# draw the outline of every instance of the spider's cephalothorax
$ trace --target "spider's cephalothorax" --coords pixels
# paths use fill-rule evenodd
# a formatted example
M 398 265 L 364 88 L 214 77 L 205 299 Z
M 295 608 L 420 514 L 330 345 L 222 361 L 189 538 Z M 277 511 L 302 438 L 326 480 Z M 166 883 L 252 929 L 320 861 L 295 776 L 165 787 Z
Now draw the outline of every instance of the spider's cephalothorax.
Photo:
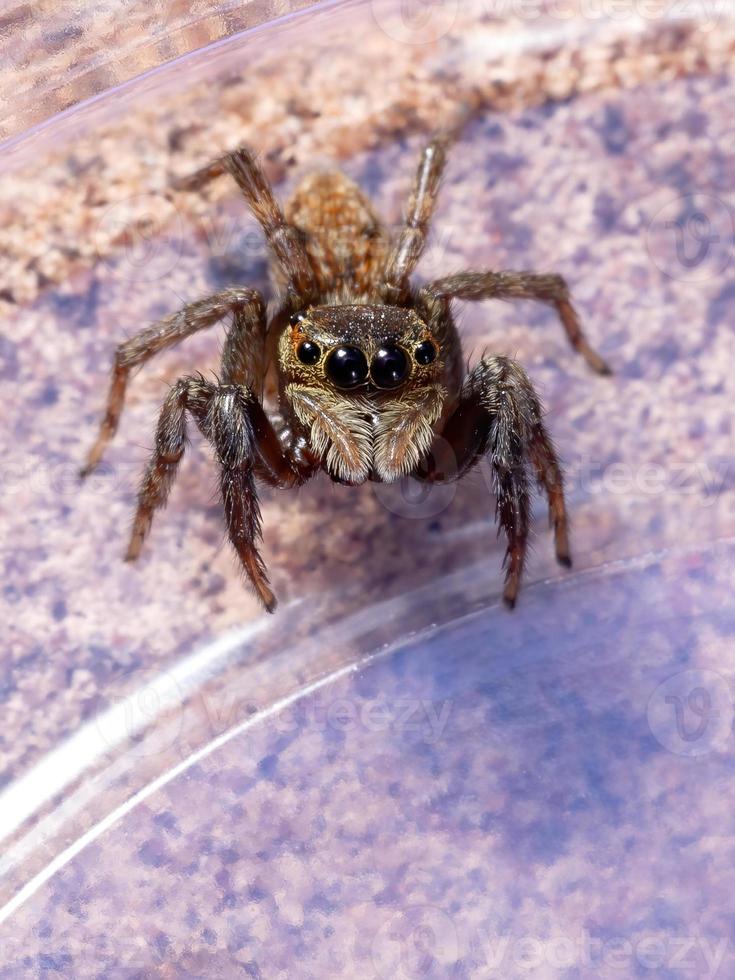
M 451 375 L 447 377 L 446 336 L 431 331 L 429 317 L 422 318 L 414 309 L 380 304 L 313 306 L 293 316 L 279 340 L 278 361 L 284 395 L 292 410 L 300 431 L 334 480 L 355 485 L 369 478 L 389 483 L 413 471 L 430 449 L 435 424 L 441 413 Z
M 338 483 L 391 482 L 409 474 L 428 480 L 462 477 L 482 456 L 488 458 L 494 475 L 498 519 L 508 538 L 505 601 L 514 605 L 526 554 L 530 483 L 534 478 L 547 493 L 558 561 L 570 564 L 561 468 L 544 425 L 540 403 L 521 365 L 505 356 L 485 357 L 463 378 L 462 353 L 451 310 L 452 299 L 527 298 L 554 306 L 572 344 L 597 372 L 609 370 L 584 337 L 562 277 L 526 272 L 463 272 L 416 287 L 409 281 L 423 250 L 450 138 L 439 134 L 423 151 L 402 230 L 392 239 L 357 186 L 339 173 L 319 173 L 304 179 L 283 213 L 254 155 L 242 147 L 179 183 L 182 189 L 195 189 L 227 170 L 236 181 L 262 227 L 273 256 L 275 312 L 268 320 L 263 299 L 256 290 L 235 286 L 191 304 L 120 345 L 116 355 L 106 414 L 82 474 L 92 472 L 117 428 L 129 373 L 161 350 L 231 315 L 218 383 L 197 376 L 183 377 L 172 387 L 160 414 L 152 457 L 142 482 L 127 558 L 137 558 L 156 509 L 164 506 L 185 447 L 187 417 L 192 417 L 214 449 L 220 468 L 220 486 L 230 539 L 255 590 L 270 612 L 276 605 L 259 551 L 260 521 L 256 481 L 280 487 L 299 486 L 322 468 Z M 277 392 L 278 410 L 269 417 L 261 404 L 265 389 Z M 453 466 L 435 466 L 439 442 L 454 453 Z

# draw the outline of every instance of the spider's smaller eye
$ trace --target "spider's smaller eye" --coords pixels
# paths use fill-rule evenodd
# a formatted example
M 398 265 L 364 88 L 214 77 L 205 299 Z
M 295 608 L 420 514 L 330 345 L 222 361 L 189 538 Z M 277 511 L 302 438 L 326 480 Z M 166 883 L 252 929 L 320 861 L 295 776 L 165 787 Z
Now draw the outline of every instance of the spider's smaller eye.
M 427 365 L 433 362 L 437 355 L 437 350 L 435 344 L 430 340 L 424 340 L 416 348 L 414 352 L 414 356 L 417 363 L 421 365 Z
M 300 361 L 305 364 L 310 365 L 316 364 L 319 360 L 321 356 L 321 349 L 317 344 L 310 341 L 303 341 L 297 349 L 297 356 Z
M 301 321 L 305 319 L 305 314 L 302 312 L 296 312 L 291 315 L 289 319 L 289 324 L 293 327 L 297 326 Z

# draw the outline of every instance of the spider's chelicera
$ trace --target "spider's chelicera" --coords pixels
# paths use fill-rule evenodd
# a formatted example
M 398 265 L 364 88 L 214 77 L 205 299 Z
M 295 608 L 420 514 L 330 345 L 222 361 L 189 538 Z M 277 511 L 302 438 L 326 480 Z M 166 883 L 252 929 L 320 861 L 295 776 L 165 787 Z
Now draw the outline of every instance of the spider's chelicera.
M 303 179 L 283 213 L 253 153 L 242 147 L 179 183 L 191 190 L 226 171 L 235 179 L 263 230 L 273 256 L 274 314 L 268 319 L 264 300 L 254 288 L 233 287 L 188 305 L 118 346 L 106 413 L 82 475 L 95 469 L 117 428 L 130 372 L 164 349 L 230 315 L 218 383 L 198 375 L 180 378 L 168 394 L 159 417 L 153 454 L 142 481 L 127 557 L 137 558 L 156 511 L 165 504 L 185 448 L 187 419 L 191 417 L 213 447 L 220 469 L 220 486 L 229 536 L 244 569 L 267 610 L 273 611 L 276 604 L 258 548 L 261 527 L 256 482 L 295 488 L 323 469 L 338 483 L 394 482 L 409 474 L 427 481 L 461 477 L 484 456 L 494 472 L 498 520 L 507 537 L 505 601 L 515 604 L 525 557 L 529 522 L 529 488 L 533 477 L 547 493 L 558 561 L 570 564 L 562 472 L 544 423 L 538 397 L 521 365 L 505 356 L 485 357 L 464 377 L 461 346 L 452 313 L 452 300 L 533 299 L 554 307 L 574 348 L 601 374 L 609 370 L 584 337 L 564 280 L 558 275 L 527 272 L 461 272 L 416 287 L 410 278 L 423 251 L 449 144 L 449 135 L 438 135 L 428 144 L 421 157 L 403 228 L 391 237 L 358 187 L 340 173 L 315 173 Z M 269 416 L 260 401 L 266 387 L 278 392 L 278 411 Z M 454 459 L 451 467 L 436 465 L 440 447 L 450 446 Z

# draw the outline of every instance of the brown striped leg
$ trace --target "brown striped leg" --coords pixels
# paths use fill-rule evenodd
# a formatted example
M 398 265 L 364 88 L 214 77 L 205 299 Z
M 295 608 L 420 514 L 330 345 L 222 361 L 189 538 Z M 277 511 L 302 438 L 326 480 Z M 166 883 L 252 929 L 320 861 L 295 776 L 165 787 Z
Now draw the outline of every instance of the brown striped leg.
M 171 390 L 164 403 L 159 417 L 155 438 L 155 448 L 141 484 L 138 496 L 138 503 L 125 560 L 134 561 L 139 555 L 143 544 L 150 530 L 154 512 L 165 506 L 186 446 L 186 418 L 188 397 L 193 379 L 180 379 Z
M 81 478 L 89 475 L 99 463 L 107 446 L 116 432 L 124 403 L 126 388 L 131 372 L 144 364 L 159 352 L 178 343 L 198 331 L 212 326 L 230 313 L 234 313 L 240 322 L 247 325 L 252 333 L 265 332 L 263 299 L 255 289 L 233 287 L 185 306 L 182 310 L 146 328 L 118 347 L 115 357 L 105 412 L 97 438 L 80 473 Z
M 456 457 L 456 466 L 450 468 L 454 477 L 462 476 L 483 457 L 489 459 L 496 494 L 498 522 L 507 539 L 504 601 L 512 608 L 516 602 L 526 558 L 530 509 L 529 466 L 533 467 L 540 486 L 546 491 L 555 532 L 556 558 L 564 565 L 570 565 L 566 512 L 560 464 L 543 424 L 541 406 L 530 381 L 518 363 L 506 357 L 484 358 L 465 380 L 454 411 L 449 417 L 436 447 L 449 443 Z M 436 479 L 429 470 L 423 478 Z
M 447 151 L 450 140 L 449 135 L 443 134 L 435 137 L 425 148 L 420 159 L 407 209 L 404 226 L 400 232 L 387 261 L 383 276 L 382 292 L 385 301 L 391 303 L 400 302 L 407 290 L 409 278 L 416 266 L 424 250 L 429 227 L 435 206 L 442 174 L 446 165 Z
M 539 486 L 545 490 L 548 499 L 550 523 L 554 530 L 556 559 L 562 566 L 571 567 L 572 561 L 570 552 L 568 524 L 564 493 L 563 475 L 560 463 L 552 442 L 541 421 L 539 421 L 531 435 L 529 455 L 535 470 Z
M 258 547 L 261 530 L 260 512 L 255 479 L 256 463 L 264 469 L 272 482 L 281 485 L 293 485 L 304 480 L 313 470 L 313 466 L 291 459 L 279 440 L 261 406 L 248 388 L 238 384 L 216 385 L 198 377 L 182 378 L 172 389 L 163 406 L 158 422 L 154 451 L 142 481 L 126 559 L 133 560 L 138 557 L 143 543 L 150 529 L 154 513 L 165 505 L 186 445 L 186 415 L 190 414 L 213 447 L 220 469 L 220 485 L 229 538 L 251 583 L 267 611 L 274 611 L 276 603 Z
M 465 272 L 437 280 L 427 285 L 424 290 L 429 296 L 469 300 L 500 299 L 530 299 L 545 303 L 555 308 L 564 328 L 569 342 L 576 351 L 581 354 L 592 369 L 601 374 L 610 374 L 611 370 L 605 361 L 590 345 L 582 329 L 579 319 L 571 301 L 567 284 L 561 276 L 554 274 L 538 274 L 526 271 L 514 272 L 489 272 Z
M 286 221 L 282 210 L 275 197 L 270 183 L 252 151 L 245 147 L 241 147 L 222 158 L 224 167 L 237 183 L 264 232 L 269 245 L 286 277 L 289 291 L 303 302 L 316 292 L 316 279 L 300 232 Z

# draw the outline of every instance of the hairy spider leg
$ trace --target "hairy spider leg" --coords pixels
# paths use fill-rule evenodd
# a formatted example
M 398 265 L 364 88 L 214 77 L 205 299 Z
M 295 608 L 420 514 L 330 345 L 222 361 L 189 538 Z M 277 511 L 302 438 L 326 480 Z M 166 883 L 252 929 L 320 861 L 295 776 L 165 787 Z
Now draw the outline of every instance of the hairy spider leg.
M 583 356 L 589 366 L 599 374 L 610 374 L 611 370 L 605 361 L 589 344 L 572 303 L 567 283 L 562 276 L 555 274 L 539 274 L 527 271 L 476 272 L 468 271 L 435 280 L 425 286 L 423 293 L 436 298 L 472 300 L 497 299 L 505 300 L 518 299 L 528 299 L 542 302 L 555 308 L 572 347 Z
M 235 315 L 241 335 L 247 335 L 247 344 L 243 344 L 240 356 L 246 374 L 254 376 L 262 359 L 265 335 L 264 302 L 257 290 L 243 288 L 230 288 L 189 304 L 179 311 L 149 326 L 117 347 L 105 411 L 97 439 L 89 452 L 86 463 L 79 474 L 84 478 L 93 471 L 101 460 L 105 450 L 117 430 L 130 374 L 161 351 L 173 346 L 198 331 L 211 327 L 231 313 Z
M 382 292 L 385 303 L 401 303 L 409 291 L 409 279 L 423 253 L 447 157 L 447 149 L 451 139 L 448 134 L 439 134 L 432 139 L 422 152 L 408 204 L 404 224 L 389 254 L 383 275 Z
M 547 494 L 554 532 L 557 561 L 566 566 L 571 564 L 562 472 L 553 444 L 544 426 L 540 401 L 522 367 L 514 360 L 504 357 L 483 358 L 466 378 L 454 408 L 432 450 L 432 455 L 440 458 L 447 443 L 455 456 L 456 466 L 450 468 L 449 478 L 460 478 L 485 456 L 491 465 L 496 496 L 498 521 L 507 538 L 505 601 L 511 608 L 515 605 L 525 562 L 529 525 L 529 466 L 533 470 L 539 484 Z M 448 477 L 425 462 L 417 476 L 422 479 L 437 480 Z

